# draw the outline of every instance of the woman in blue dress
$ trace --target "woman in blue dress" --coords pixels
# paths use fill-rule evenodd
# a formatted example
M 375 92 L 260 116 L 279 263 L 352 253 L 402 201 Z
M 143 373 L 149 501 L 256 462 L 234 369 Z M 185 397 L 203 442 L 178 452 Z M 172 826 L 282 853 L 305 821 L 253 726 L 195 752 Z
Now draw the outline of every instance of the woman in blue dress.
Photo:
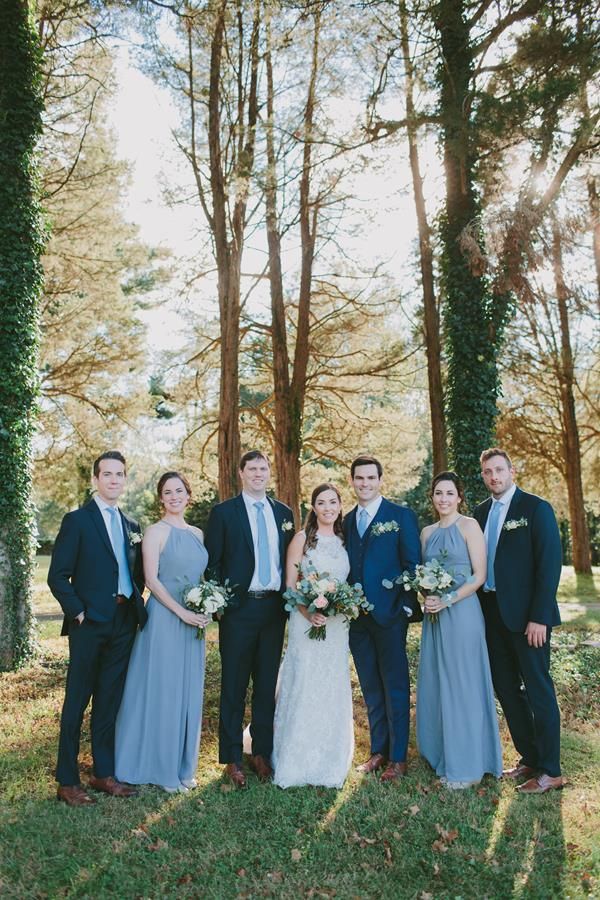
M 453 589 L 447 594 L 426 596 L 424 607 L 426 614 L 423 626 L 417 687 L 417 740 L 420 751 L 446 786 L 451 789 L 465 788 L 478 783 L 487 772 L 499 778 L 502 773 L 501 745 L 486 642 L 484 619 L 476 591 L 486 580 L 486 551 L 483 533 L 475 520 L 460 514 L 459 509 L 464 500 L 464 489 L 455 472 L 442 472 L 433 479 L 431 493 L 433 506 L 440 520 L 422 530 L 421 539 L 424 563 L 435 558 L 454 576 Z
M 190 611 L 183 606 L 183 594 L 186 588 L 202 580 L 208 557 L 201 530 L 185 523 L 184 512 L 191 498 L 191 490 L 186 477 L 176 472 L 165 472 L 158 481 L 157 493 L 164 512 L 161 520 L 145 530 L 142 546 L 145 582 L 151 593 L 147 604 L 148 622 L 144 630 L 137 633 L 129 664 L 124 693 L 116 724 L 116 770 L 119 780 L 134 784 L 156 784 L 170 792 L 185 791 L 196 786 L 195 776 L 200 742 L 205 660 L 205 641 L 197 639 L 197 629 L 206 625 L 211 618 Z

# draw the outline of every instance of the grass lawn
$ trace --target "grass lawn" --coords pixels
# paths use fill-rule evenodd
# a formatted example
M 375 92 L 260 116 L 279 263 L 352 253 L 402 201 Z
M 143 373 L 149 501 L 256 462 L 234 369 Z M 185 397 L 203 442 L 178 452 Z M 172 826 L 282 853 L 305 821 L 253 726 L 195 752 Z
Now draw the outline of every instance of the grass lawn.
M 445 791 L 411 744 L 407 779 L 385 788 L 374 777 L 362 778 L 352 772 L 342 791 L 308 788 L 283 791 L 249 776 L 249 789 L 238 793 L 222 782 L 217 750 L 219 661 L 217 644 L 209 640 L 202 748 L 198 772 L 199 788 L 190 794 L 170 796 L 155 788 L 143 788 L 137 798 L 126 801 L 100 796 L 96 807 L 75 811 L 55 802 L 53 773 L 66 661 L 65 643 L 58 636 L 60 621 L 48 618 L 42 622 L 40 659 L 30 668 L 0 676 L 0 898 L 110 897 L 291 898 L 309 897 L 366 898 L 556 898 L 600 897 L 600 650 L 583 642 L 599 630 L 596 618 L 585 610 L 553 635 L 553 666 L 563 717 L 563 762 L 569 785 L 561 792 L 539 797 L 517 797 L 513 786 L 488 779 L 476 789 L 454 793 Z M 598 579 L 579 589 L 567 570 L 561 592 L 563 603 L 596 604 Z M 356 761 L 368 756 L 368 736 L 361 694 L 355 681 Z M 418 656 L 419 628 L 410 629 L 409 652 L 414 677 Z M 86 719 L 82 754 L 84 782 L 91 771 Z M 57 606 L 44 598 L 43 577 L 39 574 L 39 609 L 55 614 Z M 516 759 L 502 722 L 506 764 Z

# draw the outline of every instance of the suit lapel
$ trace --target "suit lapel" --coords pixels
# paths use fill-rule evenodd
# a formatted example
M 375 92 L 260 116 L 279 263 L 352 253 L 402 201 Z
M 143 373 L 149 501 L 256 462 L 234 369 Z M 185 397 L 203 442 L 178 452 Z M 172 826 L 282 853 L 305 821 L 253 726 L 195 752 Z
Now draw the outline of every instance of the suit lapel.
M 103 516 L 98 505 L 93 498 L 85 507 L 91 518 L 102 541 L 109 552 L 114 559 L 114 552 L 110 540 Z
M 235 505 L 240 527 L 253 556 L 254 556 L 254 544 L 249 520 L 245 502 L 243 497 L 240 493 L 235 499 Z
M 518 510 L 520 506 L 523 494 L 523 492 L 517 487 L 509 505 L 507 511 L 502 528 L 498 537 L 497 550 L 503 540 L 506 533 L 506 530 L 504 526 L 509 519 L 514 518 L 518 518 Z
M 483 502 L 478 513 L 476 516 L 482 530 L 484 532 L 491 507 L 492 501 L 490 497 L 487 500 Z

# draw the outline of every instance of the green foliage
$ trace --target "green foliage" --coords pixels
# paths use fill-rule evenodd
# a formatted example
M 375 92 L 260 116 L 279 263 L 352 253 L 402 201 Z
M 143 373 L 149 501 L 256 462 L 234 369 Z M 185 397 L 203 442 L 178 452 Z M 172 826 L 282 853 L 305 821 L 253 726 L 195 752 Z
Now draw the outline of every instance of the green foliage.
M 28 18 L 28 5 L 20 0 L 6 0 L 0 6 L 0 307 L 2 311 L 2 329 L 0 343 L 0 518 L 0 668 L 11 668 L 23 662 L 33 650 L 30 608 L 30 583 L 34 537 L 34 512 L 30 494 L 31 445 L 38 388 L 37 367 L 39 300 L 42 277 L 40 258 L 43 245 L 43 230 L 38 198 L 34 148 L 41 126 L 40 51 Z

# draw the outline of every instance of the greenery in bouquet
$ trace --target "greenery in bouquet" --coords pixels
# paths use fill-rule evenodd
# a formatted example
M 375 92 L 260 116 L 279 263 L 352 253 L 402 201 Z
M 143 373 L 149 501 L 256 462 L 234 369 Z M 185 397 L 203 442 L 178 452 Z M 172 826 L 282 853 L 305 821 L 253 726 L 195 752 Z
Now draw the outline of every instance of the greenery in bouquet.
M 183 591 L 183 602 L 186 608 L 198 614 L 209 616 L 223 611 L 227 606 L 233 593 L 227 582 L 223 585 L 211 580 L 206 580 L 194 585 L 190 585 Z M 197 638 L 204 639 L 205 627 L 198 627 Z
M 288 612 L 300 605 L 306 607 L 310 613 L 318 612 L 325 616 L 342 615 L 348 621 L 357 618 L 361 612 L 366 613 L 373 609 L 373 605 L 369 603 L 359 582 L 353 585 L 335 579 L 326 572 L 318 573 L 314 566 L 308 564 L 299 571 L 300 576 L 295 588 L 288 588 L 282 596 L 286 602 L 285 608 Z M 326 626 L 311 625 L 307 632 L 310 639 L 326 640 Z
M 413 590 L 420 592 L 424 595 L 433 595 L 440 596 L 448 591 L 453 585 L 455 580 L 453 574 L 445 568 L 443 561 L 437 558 L 433 558 L 427 562 L 416 566 L 414 573 L 405 570 L 395 581 L 402 585 L 406 591 Z M 429 613 L 430 622 L 435 623 L 438 619 L 438 613 Z

